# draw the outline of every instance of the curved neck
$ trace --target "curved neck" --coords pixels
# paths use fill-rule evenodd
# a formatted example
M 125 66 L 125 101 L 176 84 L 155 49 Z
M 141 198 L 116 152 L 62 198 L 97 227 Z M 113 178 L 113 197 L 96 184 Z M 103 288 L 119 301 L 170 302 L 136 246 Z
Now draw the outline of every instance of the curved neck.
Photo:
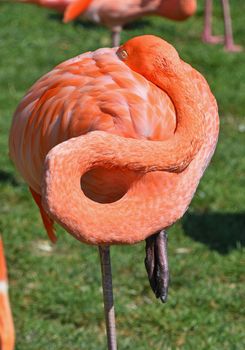
M 172 72 L 167 75 L 163 72 L 158 70 L 154 77 L 152 82 L 167 93 L 175 106 L 177 118 L 177 124 L 176 133 L 183 127 L 188 135 L 192 135 L 200 139 L 203 137 L 203 129 L 204 115 L 202 97 L 190 74 L 190 70 L 188 69 L 188 65 L 180 60 L 180 63 L 173 66 Z
M 190 74 L 189 66 L 179 59 L 179 63 L 175 63 L 167 70 L 163 68 L 164 62 L 159 61 L 155 70 L 151 71 L 150 74 L 145 74 L 145 77 L 165 92 L 171 99 L 176 110 L 177 124 L 174 136 L 166 141 L 161 142 L 160 152 L 163 162 L 166 171 L 174 171 L 178 172 L 183 170 L 190 163 L 197 153 L 204 141 L 205 131 L 205 116 L 204 107 L 201 94 L 192 78 Z

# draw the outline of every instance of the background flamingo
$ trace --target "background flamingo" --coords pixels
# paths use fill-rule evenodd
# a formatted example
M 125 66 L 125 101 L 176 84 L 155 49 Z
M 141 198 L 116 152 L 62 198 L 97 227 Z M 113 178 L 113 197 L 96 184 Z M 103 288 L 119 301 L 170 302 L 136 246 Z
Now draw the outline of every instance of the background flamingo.
M 113 326 L 114 313 L 112 308 L 111 281 L 108 245 L 132 243 L 147 239 L 146 265 L 149 279 L 156 296 L 165 301 L 167 296 L 168 278 L 165 232 L 160 230 L 168 227 L 181 217 L 186 210 L 201 177 L 214 151 L 218 135 L 218 117 L 216 103 L 204 78 L 196 71 L 181 60 L 173 47 L 159 38 L 152 36 L 142 36 L 130 40 L 118 49 L 102 49 L 84 54 L 60 64 L 36 83 L 22 100 L 15 113 L 10 134 L 10 154 L 16 166 L 28 184 L 40 209 L 45 227 L 53 239 L 53 219 L 59 223 L 80 241 L 100 246 L 106 306 L 111 306 L 106 311 L 110 348 L 115 349 L 115 334 Z
M 122 29 L 125 24 L 143 16 L 150 15 L 156 15 L 179 21 L 187 18 L 193 15 L 196 10 L 196 0 L 188 0 L 184 1 L 180 0 L 148 0 L 144 1 L 140 0 L 122 0 L 118 1 L 110 0 L 76 0 L 66 7 L 64 18 L 64 23 L 69 22 L 82 14 L 85 17 L 95 22 L 101 23 L 109 28 L 112 33 L 112 42 L 113 46 L 118 46 L 120 42 L 120 36 Z
M 55 9 L 60 12 L 64 12 L 64 22 L 68 22 L 82 15 L 87 18 L 97 23 L 104 25 L 110 29 L 112 33 L 112 40 L 113 46 L 118 46 L 120 42 L 120 34 L 124 25 L 129 22 L 146 15 L 156 15 L 179 21 L 184 20 L 194 14 L 196 10 L 196 0 L 148 0 L 144 1 L 140 0 L 71 0 L 21 0 L 24 2 L 36 4 L 45 7 Z
M 4 251 L 3 244 L 1 236 L 0 237 L 0 350 L 14 350 L 14 338 L 15 340 L 14 331 L 14 327 L 9 300 L 8 293 L 8 287 L 7 268 L 5 259 L 4 255 Z
M 223 12 L 224 26 L 225 36 L 216 36 L 212 35 L 212 22 L 213 0 L 205 0 L 205 10 L 204 27 L 203 36 L 202 34 L 203 41 L 208 43 L 215 44 L 219 43 L 224 42 L 226 50 L 232 52 L 237 52 L 242 51 L 242 47 L 234 44 L 233 34 L 232 29 L 232 22 L 230 12 L 229 0 L 221 0 L 222 8 Z
M 101 23 L 109 28 L 112 32 L 112 38 L 113 46 L 118 46 L 120 42 L 120 34 L 123 26 L 127 23 L 142 16 L 154 14 L 174 20 L 183 20 L 193 15 L 196 10 L 196 0 L 150 0 L 146 1 L 136 0 L 119 0 L 115 1 L 111 0 L 18 0 L 23 2 L 35 4 L 40 6 L 54 9 L 64 14 L 64 22 L 68 22 L 81 15 L 95 22 Z M 234 44 L 232 26 L 232 22 L 230 12 L 229 0 L 221 0 L 223 13 L 225 36 L 216 36 L 212 35 L 212 22 L 213 0 L 205 0 L 204 24 L 204 28 L 202 36 L 203 42 L 214 44 L 225 42 L 225 50 L 232 52 L 237 52 L 242 51 L 242 47 Z

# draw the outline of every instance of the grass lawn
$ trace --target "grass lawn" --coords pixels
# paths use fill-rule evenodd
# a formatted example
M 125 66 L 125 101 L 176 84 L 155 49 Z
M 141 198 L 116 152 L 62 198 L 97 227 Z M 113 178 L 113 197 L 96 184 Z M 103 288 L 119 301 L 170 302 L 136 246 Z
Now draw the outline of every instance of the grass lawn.
M 245 103 L 245 54 L 226 54 L 220 46 L 207 46 L 200 41 L 203 19 L 203 1 L 199 1 L 198 14 L 187 22 L 178 24 L 156 18 L 144 19 L 128 27 L 123 34 L 123 41 L 141 33 L 151 33 L 162 36 L 176 46 L 182 57 L 205 75 L 218 101 L 221 120 L 220 138 L 216 153 L 200 185 L 187 214 L 169 232 L 169 250 L 171 273 L 171 285 L 168 304 L 164 305 L 155 299 L 149 287 L 143 262 L 144 256 L 144 244 L 112 248 L 112 255 L 119 349 L 156 350 L 184 349 L 203 350 L 245 350 L 244 313 L 244 276 L 242 266 L 242 258 L 245 230 L 245 159 L 244 155 L 245 127 L 244 111 Z M 105 338 L 99 260 L 96 248 L 80 244 L 62 230 L 58 229 L 59 240 L 55 247 L 50 246 L 41 223 L 38 211 L 31 198 L 25 184 L 9 160 L 7 143 L 9 127 L 14 110 L 27 89 L 42 75 L 60 62 L 83 52 L 110 45 L 110 38 L 107 30 L 84 21 L 63 26 L 59 16 L 48 10 L 20 4 L 0 4 L 0 173 L 1 206 L 0 211 L 0 231 L 3 235 L 9 269 L 10 291 L 17 336 L 16 350 L 92 350 L 105 349 Z M 245 0 L 231 1 L 235 41 L 245 47 Z M 215 33 L 223 31 L 221 11 L 216 0 L 215 19 Z

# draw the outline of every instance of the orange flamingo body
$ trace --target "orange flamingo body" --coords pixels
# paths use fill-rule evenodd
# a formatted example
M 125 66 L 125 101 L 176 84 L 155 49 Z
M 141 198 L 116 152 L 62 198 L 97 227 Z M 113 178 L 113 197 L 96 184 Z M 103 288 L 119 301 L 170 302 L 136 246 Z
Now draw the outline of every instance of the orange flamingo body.
M 10 153 L 17 167 L 33 191 L 41 195 L 41 191 L 45 157 L 54 146 L 61 143 L 55 150 L 58 153 L 70 147 L 76 147 L 86 154 L 94 153 L 94 163 L 92 168 L 85 166 L 84 171 L 85 175 L 82 179 L 82 188 L 87 197 L 81 192 L 80 197 L 76 204 L 70 202 L 68 209 L 67 197 L 73 185 L 75 170 L 69 176 L 71 183 L 67 181 L 62 196 L 57 201 L 67 214 L 61 219 L 52 212 L 58 209 L 49 204 L 49 193 L 42 193 L 46 199 L 45 205 L 54 217 L 79 239 L 91 243 L 136 243 L 158 230 L 169 226 L 184 214 L 216 144 L 218 129 L 216 104 L 204 79 L 192 68 L 180 60 L 186 79 L 192 81 L 188 92 L 188 98 L 193 107 L 185 106 L 189 113 L 193 113 L 193 128 L 195 121 L 195 106 L 201 103 L 203 116 L 202 126 L 205 130 L 205 141 L 193 160 L 187 168 L 180 172 L 175 164 L 190 161 L 189 159 L 183 160 L 183 145 L 179 144 L 175 155 L 165 151 L 165 146 L 171 145 L 171 140 L 176 137 L 176 129 L 178 125 L 178 118 L 175 112 L 174 98 L 157 84 L 146 79 L 119 60 L 115 49 L 101 49 L 91 53 L 83 54 L 60 65 L 37 82 L 21 102 L 15 114 L 10 136 Z M 159 164 L 154 165 L 162 147 L 169 166 L 162 165 L 159 158 Z M 62 173 L 70 172 L 69 167 L 65 166 L 67 159 L 60 165 Z M 71 138 L 78 138 L 71 141 L 71 146 L 62 143 Z M 185 98 L 183 90 L 182 95 L 176 97 L 176 104 L 180 103 L 177 99 Z M 75 229 L 67 224 L 72 219 Z M 48 173 L 50 164 L 48 159 L 46 167 Z M 80 209 L 74 212 L 74 205 Z M 82 163 L 84 156 L 79 156 Z M 72 164 L 77 165 L 78 160 Z M 138 152 L 135 156 L 134 149 Z
M 59 65 L 36 82 L 20 103 L 14 115 L 9 141 L 11 158 L 29 186 L 40 211 L 48 234 L 54 241 L 53 221 L 58 222 L 77 239 L 86 243 L 100 245 L 105 307 L 106 312 L 109 349 L 116 350 L 114 321 L 112 296 L 109 292 L 112 288 L 109 265 L 108 251 L 103 247 L 113 244 L 132 244 L 146 239 L 146 267 L 151 286 L 156 296 L 166 302 L 168 286 L 168 268 L 166 250 L 167 238 L 163 230 L 169 227 L 184 214 L 194 194 L 200 179 L 212 156 L 218 139 L 219 122 L 216 102 L 204 78 L 194 69 L 180 59 L 175 49 L 162 39 L 149 35 L 145 35 L 130 40 L 119 48 L 108 48 L 82 54 Z

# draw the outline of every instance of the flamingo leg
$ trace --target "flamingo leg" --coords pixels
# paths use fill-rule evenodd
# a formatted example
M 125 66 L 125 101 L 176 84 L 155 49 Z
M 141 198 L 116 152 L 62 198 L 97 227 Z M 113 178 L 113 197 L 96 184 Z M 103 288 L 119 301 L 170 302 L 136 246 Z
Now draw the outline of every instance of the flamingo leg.
M 232 22 L 230 12 L 229 0 L 221 0 L 223 9 L 225 36 L 225 47 L 226 51 L 233 52 L 237 52 L 242 51 L 242 47 L 234 44 L 232 26 Z
M 157 298 L 160 298 L 163 303 L 167 301 L 169 281 L 169 270 L 168 266 L 167 245 L 167 233 L 163 230 L 146 239 L 146 253 L 145 264 L 149 279 L 151 287 Z
M 204 42 L 212 44 L 222 43 L 224 40 L 223 36 L 216 36 L 212 35 L 212 20 L 213 0 L 206 0 L 205 2 L 204 21 L 204 30 L 202 36 L 203 43 Z
M 116 26 L 112 28 L 112 47 L 118 47 L 120 44 L 120 40 L 122 28 L 121 26 Z
M 117 350 L 116 330 L 115 319 L 115 314 L 113 297 L 112 274 L 111 270 L 110 253 L 110 246 L 99 246 L 100 259 L 101 263 L 102 278 L 103 294 L 104 304 L 104 308 L 106 323 L 107 338 L 108 346 L 108 350 Z

